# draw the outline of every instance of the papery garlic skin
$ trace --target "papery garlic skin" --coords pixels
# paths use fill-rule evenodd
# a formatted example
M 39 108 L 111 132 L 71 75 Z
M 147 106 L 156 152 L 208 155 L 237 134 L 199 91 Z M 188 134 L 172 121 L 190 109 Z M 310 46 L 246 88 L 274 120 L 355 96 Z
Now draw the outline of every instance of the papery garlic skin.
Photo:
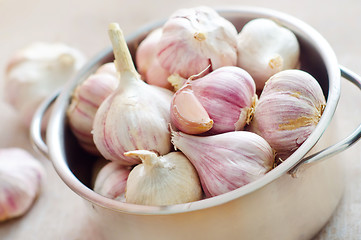
M 237 61 L 237 42 L 236 44 L 237 31 L 233 24 L 221 16 L 214 10 L 208 7 L 198 7 L 187 9 L 180 9 L 173 14 L 166 22 L 163 26 L 163 33 L 160 40 L 157 56 L 160 64 L 163 68 L 171 74 L 178 74 L 182 77 L 187 79 L 191 76 L 200 73 L 211 64 L 211 68 L 208 72 L 223 66 L 232 65 L 236 65 Z
M 170 120 L 170 104 L 173 93 L 166 89 L 150 85 L 141 80 L 135 69 L 128 49 L 123 36 L 117 24 L 111 24 L 109 33 L 113 44 L 116 66 L 120 76 L 118 88 L 103 102 L 96 113 L 93 125 L 93 139 L 97 148 L 104 158 L 125 165 L 133 165 L 139 163 L 140 159 L 124 156 L 124 152 L 140 149 L 152 150 L 160 154 L 166 154 L 171 151 L 170 132 L 168 128 Z
M 91 133 L 93 126 L 94 117 L 100 105 L 117 87 L 119 83 L 118 77 L 114 63 L 105 63 L 95 73 L 90 76 L 76 88 L 72 96 L 71 102 L 67 110 L 67 114 L 70 128 L 81 146 L 88 152 L 94 154 L 99 154 L 97 149 L 93 141 L 93 136 Z
M 38 106 L 46 97 L 65 84 L 84 64 L 86 60 L 85 56 L 78 50 L 63 43 L 57 43 L 35 42 L 17 51 L 9 61 L 6 71 L 4 90 L 5 100 L 11 104 L 20 113 L 20 117 L 26 126 L 30 126 L 33 114 Z
M 158 44 L 162 34 L 162 28 L 157 28 L 148 34 L 144 40 L 140 43 L 136 51 L 135 59 L 138 72 L 141 74 L 143 79 L 149 84 L 161 87 L 172 90 L 172 85 L 168 82 L 169 72 L 162 68 L 156 56 L 158 48 Z
M 208 133 L 211 134 L 216 134 L 238 130 L 243 130 L 245 126 L 250 120 L 251 114 L 257 99 L 255 82 L 249 74 L 241 68 L 232 66 L 226 66 L 215 70 L 207 75 L 203 77 L 190 82 L 194 93 L 213 121 L 213 126 Z
M 258 18 L 248 22 L 242 29 L 237 38 L 237 42 L 238 56 L 237 65 L 249 72 L 254 79 L 258 90 L 262 90 L 265 83 L 271 76 L 280 71 L 288 69 L 294 69 L 299 66 L 300 48 L 297 38 L 293 32 L 286 28 L 269 19 L 262 18 Z
M 5 149 L 0 149 L 0 222 L 6 220 L 24 215 L 31 207 L 41 190 L 41 187 L 45 178 L 45 169 L 31 154 L 24 150 L 19 148 L 7 148 Z
M 103 167 L 99 172 L 96 178 L 94 185 L 94 191 L 99 194 L 108 198 L 113 199 L 120 201 L 124 201 L 124 196 L 126 185 L 127 180 L 130 172 L 130 168 L 119 164 L 114 162 L 110 162 Z
M 180 132 L 172 132 L 172 142 L 176 148 L 184 153 L 196 169 L 198 173 L 206 197 L 216 196 L 233 190 L 243 186 L 260 178 L 272 169 L 275 157 L 273 150 L 267 142 L 260 136 L 251 132 L 243 131 L 235 131 L 209 136 L 196 136 L 187 134 Z
M 309 136 L 315 128 L 320 119 L 326 104 L 325 98 L 319 84 L 315 78 L 308 73 L 301 70 L 286 70 L 278 73 L 273 76 L 268 80 L 257 104 L 255 108 L 253 119 L 250 125 L 249 130 L 258 134 L 265 138 L 275 150 L 280 158 L 284 160 L 294 152 Z
M 130 173 L 128 179 L 126 189 L 126 202 L 130 203 L 146 205 L 169 205 L 185 203 L 200 200 L 202 197 L 202 190 L 196 170 L 187 158 L 180 152 L 172 152 L 163 156 L 158 156 L 154 152 L 142 150 L 138 150 L 125 153 L 126 155 L 139 157 L 142 161 L 142 164 L 137 165 Z

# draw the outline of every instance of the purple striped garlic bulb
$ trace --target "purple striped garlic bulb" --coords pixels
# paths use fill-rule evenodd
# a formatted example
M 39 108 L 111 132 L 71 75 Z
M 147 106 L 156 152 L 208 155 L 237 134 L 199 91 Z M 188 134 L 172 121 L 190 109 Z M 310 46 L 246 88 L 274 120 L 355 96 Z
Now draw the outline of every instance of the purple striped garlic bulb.
M 91 75 L 75 89 L 69 106 L 67 110 L 67 114 L 70 128 L 83 149 L 90 153 L 100 155 L 94 143 L 92 133 L 93 123 L 96 112 L 101 104 L 117 87 L 119 82 L 114 63 L 106 63 L 100 67 L 95 73 Z
M 235 131 L 226 133 L 209 136 L 198 136 L 190 135 L 180 132 L 172 132 L 172 142 L 176 148 L 184 153 L 196 169 L 198 173 L 206 197 L 216 196 L 236 189 L 254 181 L 260 178 L 273 168 L 274 160 L 274 151 L 266 141 L 258 135 L 251 132 L 243 131 Z
M 136 55 L 135 59 L 138 72 L 141 74 L 143 79 L 149 84 L 161 87 L 172 90 L 173 88 L 168 80 L 169 72 L 162 68 L 157 58 L 157 54 L 158 44 L 162 34 L 162 28 L 157 28 L 148 34 L 144 40 L 140 43 L 136 51 Z
M 189 134 L 197 134 L 205 132 L 209 134 L 216 134 L 238 130 L 243 130 L 247 123 L 249 123 L 253 110 L 254 105 L 257 99 L 255 82 L 249 74 L 241 68 L 233 66 L 225 66 L 217 69 L 203 77 L 195 80 L 188 80 L 184 86 L 174 94 L 171 106 L 171 118 L 172 122 L 177 129 Z
M 293 153 L 309 136 L 315 128 L 320 119 L 326 104 L 322 89 L 316 79 L 307 72 L 300 70 L 286 70 L 278 73 L 273 76 L 267 81 L 264 89 L 255 108 L 253 119 L 250 124 L 249 130 L 258 134 L 264 138 L 273 148 L 281 159 L 285 159 Z
M 113 199 L 120 201 L 125 201 L 125 196 L 124 196 L 126 185 L 127 180 L 130 172 L 130 168 L 126 166 L 119 164 L 115 162 L 110 162 L 102 167 L 97 176 L 95 180 L 94 187 L 94 191 L 99 194 L 108 198 Z
M 177 74 L 181 77 L 187 79 L 191 76 L 200 73 L 210 65 L 211 67 L 208 72 L 223 66 L 236 65 L 237 61 L 237 42 L 236 44 L 237 31 L 233 24 L 221 16 L 214 10 L 208 7 L 196 7 L 198 8 L 182 9 L 175 12 L 166 22 L 163 26 L 163 32 L 159 43 L 157 57 L 161 66 L 171 74 Z
M 154 151 L 162 155 L 166 154 L 171 151 L 170 132 L 169 128 L 170 118 L 170 104 L 173 93 L 169 90 L 145 83 L 140 77 L 135 68 L 128 48 L 121 30 L 118 24 L 112 23 L 109 27 L 109 35 L 113 46 L 115 59 L 116 68 L 119 73 L 119 83 L 118 88 L 109 95 L 100 106 L 97 111 L 94 119 L 93 128 L 93 139 L 96 146 L 103 157 L 108 160 L 115 161 L 123 165 L 134 165 L 140 162 L 138 158 L 130 156 L 124 156 L 125 152 L 141 149 Z
M 29 210 L 40 193 L 42 185 L 45 179 L 45 170 L 41 163 L 25 150 L 18 148 L 6 148 L 4 149 L 0 149 L 0 222 L 6 220 L 24 215 Z

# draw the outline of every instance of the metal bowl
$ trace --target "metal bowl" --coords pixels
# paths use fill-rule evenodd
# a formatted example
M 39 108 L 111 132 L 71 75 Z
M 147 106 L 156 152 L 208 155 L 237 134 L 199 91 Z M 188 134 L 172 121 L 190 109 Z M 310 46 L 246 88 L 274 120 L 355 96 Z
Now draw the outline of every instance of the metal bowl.
M 331 216 L 342 195 L 343 187 L 342 179 L 343 171 L 338 161 L 331 160 L 310 164 L 314 161 L 329 158 L 333 155 L 347 148 L 360 138 L 361 127 L 357 128 L 350 136 L 336 144 L 306 157 L 312 148 L 315 151 L 317 141 L 328 141 L 320 138 L 332 120 L 340 95 L 340 73 L 360 88 L 360 78 L 351 72 L 339 66 L 335 54 L 326 40 L 315 30 L 305 23 L 289 15 L 268 9 L 247 7 L 241 7 L 230 9 L 219 9 L 218 12 L 233 23 L 239 31 L 245 23 L 255 18 L 270 18 L 293 31 L 298 38 L 301 48 L 301 68 L 315 77 L 319 82 L 327 99 L 327 105 L 315 130 L 303 144 L 287 160 L 260 179 L 240 188 L 222 195 L 190 203 L 166 206 L 147 206 L 124 203 L 105 198 L 91 190 L 92 169 L 96 159 L 83 151 L 78 145 L 67 124 L 66 113 L 73 90 L 102 64 L 113 60 L 112 48 L 104 50 L 84 67 L 63 89 L 54 103 L 46 134 L 46 145 L 42 140 L 39 127 L 44 113 L 55 98 L 51 98 L 44 102 L 34 117 L 31 132 L 35 145 L 51 159 L 56 170 L 63 181 L 76 193 L 86 200 L 90 212 L 96 220 L 106 239 L 230 239 L 308 239 L 315 235 Z M 151 30 L 161 25 L 162 21 L 147 26 L 126 38 L 133 56 L 138 45 Z M 290 176 L 297 172 L 298 177 Z

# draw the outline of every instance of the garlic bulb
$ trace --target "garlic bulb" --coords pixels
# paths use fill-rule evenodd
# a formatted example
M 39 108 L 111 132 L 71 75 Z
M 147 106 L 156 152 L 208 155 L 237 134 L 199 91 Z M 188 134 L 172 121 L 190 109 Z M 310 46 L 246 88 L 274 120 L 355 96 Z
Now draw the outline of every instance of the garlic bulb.
M 94 119 L 93 128 L 93 138 L 96 146 L 99 151 L 106 159 L 119 162 L 124 165 L 133 165 L 139 163 L 139 158 L 123 156 L 125 152 L 140 149 L 151 150 L 163 155 L 168 153 L 171 149 L 170 134 L 168 127 L 170 120 L 170 104 L 173 93 L 167 89 L 161 88 L 147 84 L 139 78 L 132 61 L 130 53 L 118 24 L 110 24 L 109 34 L 113 45 L 115 58 L 115 63 L 120 75 L 118 88 L 111 94 L 106 99 L 99 107 Z
M 30 154 L 25 150 L 18 148 L 5 148 L 0 150 L 0 222 L 9 219 L 24 215 L 31 207 L 36 198 L 40 192 L 41 186 L 45 177 L 45 170 L 41 164 Z
M 247 23 L 242 29 L 238 36 L 237 40 L 238 56 L 237 65 L 249 72 L 254 79 L 258 90 L 262 90 L 265 83 L 271 76 L 280 71 L 287 69 L 297 68 L 299 64 L 300 52 L 300 47 L 297 38 L 293 32 L 269 19 L 259 18 Z
M 162 34 L 162 28 L 157 28 L 148 34 L 144 40 L 140 43 L 136 51 L 136 55 L 135 59 L 138 72 L 139 72 L 148 84 L 150 84 L 169 89 L 172 89 L 172 85 L 168 82 L 169 72 L 164 69 L 160 66 L 159 62 L 156 56 L 157 52 L 158 43 L 160 39 Z
M 243 130 L 244 126 L 250 121 L 250 117 L 255 103 L 257 99 L 255 83 L 251 76 L 241 68 L 232 66 L 225 66 L 217 69 L 203 77 L 195 80 L 188 81 L 185 86 L 176 92 L 173 98 L 171 106 L 171 119 L 175 127 L 184 132 L 190 134 L 201 133 L 206 131 L 210 134 L 215 134 L 238 130 Z M 203 125 L 210 126 L 202 128 Z M 195 126 L 198 131 L 194 130 Z M 206 120 L 206 124 L 202 123 Z
M 111 162 L 102 167 L 97 176 L 95 182 L 94 187 L 94 191 L 101 195 L 111 199 L 119 200 L 120 201 L 124 201 L 124 196 L 126 185 L 127 180 L 130 172 L 130 168 L 119 164 L 115 162 Z
M 260 136 L 251 132 L 243 131 L 235 131 L 209 136 L 198 136 L 190 135 L 180 132 L 172 132 L 172 142 L 176 148 L 182 151 L 188 158 L 196 169 L 198 173 L 203 189 L 207 197 L 216 196 L 231 191 L 247 184 L 260 178 L 273 168 L 274 160 L 274 152 L 268 143 Z
M 161 66 L 171 74 L 178 74 L 182 77 L 187 79 L 191 76 L 199 73 L 205 69 L 211 64 L 211 68 L 208 72 L 223 66 L 236 65 L 237 61 L 237 45 L 236 41 L 237 35 L 237 31 L 233 24 L 221 16 L 213 9 L 206 7 L 199 7 L 188 9 L 181 9 L 175 12 L 166 22 L 163 26 L 163 33 L 159 42 L 157 57 Z
M 81 52 L 76 49 L 62 43 L 54 43 L 36 42 L 16 52 L 9 62 L 6 71 L 4 90 L 5 100 L 11 104 L 15 109 L 19 111 L 21 118 L 26 126 L 29 126 L 33 115 L 36 109 L 41 102 L 54 91 L 63 86 L 65 82 L 69 80 L 75 72 L 81 68 L 85 62 L 85 58 Z
M 88 152 L 94 154 L 98 154 L 98 151 L 93 141 L 93 136 L 91 133 L 96 112 L 100 105 L 105 99 L 108 96 L 117 88 L 119 82 L 114 63 L 108 63 L 101 66 L 95 73 L 91 75 L 75 89 L 69 106 L 67 110 L 67 114 L 70 128 L 78 140 L 79 144 Z
M 285 70 L 278 73 L 271 77 L 266 83 L 265 87 L 255 108 L 254 116 L 250 126 L 249 130 L 262 136 L 275 150 L 280 158 L 285 159 L 295 151 L 308 137 L 312 132 L 319 121 L 324 109 L 326 102 L 321 88 L 317 81 L 309 73 L 299 70 Z
M 172 152 L 163 156 L 158 156 L 154 152 L 143 150 L 137 150 L 124 153 L 128 156 L 136 156 L 142 160 L 142 164 L 137 165 L 130 173 L 128 179 L 126 189 L 126 202 L 130 203 L 148 205 L 168 205 L 184 203 L 200 200 L 202 197 L 202 191 L 197 172 L 187 158 L 180 152 Z

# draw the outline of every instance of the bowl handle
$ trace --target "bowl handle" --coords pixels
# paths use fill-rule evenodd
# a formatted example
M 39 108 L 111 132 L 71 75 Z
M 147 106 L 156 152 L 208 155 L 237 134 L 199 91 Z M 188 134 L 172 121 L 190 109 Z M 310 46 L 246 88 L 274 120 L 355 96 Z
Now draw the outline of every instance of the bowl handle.
M 34 149 L 42 153 L 45 157 L 49 158 L 48 147 L 45 142 L 43 133 L 42 128 L 42 123 L 44 119 L 44 116 L 47 111 L 60 94 L 60 90 L 57 90 L 56 92 L 51 95 L 44 101 L 39 106 L 34 114 L 30 127 L 30 139 Z
M 299 163 L 292 168 L 289 172 L 292 176 L 296 176 L 300 166 L 305 164 L 323 160 L 332 156 L 333 156 L 342 151 L 345 150 L 358 141 L 361 137 L 361 123 L 351 134 L 342 140 L 337 143 L 326 148 L 325 149 L 311 155 L 302 159 Z M 340 65 L 341 75 L 342 77 L 348 80 L 355 85 L 361 90 L 361 77 L 356 74 L 348 69 Z

